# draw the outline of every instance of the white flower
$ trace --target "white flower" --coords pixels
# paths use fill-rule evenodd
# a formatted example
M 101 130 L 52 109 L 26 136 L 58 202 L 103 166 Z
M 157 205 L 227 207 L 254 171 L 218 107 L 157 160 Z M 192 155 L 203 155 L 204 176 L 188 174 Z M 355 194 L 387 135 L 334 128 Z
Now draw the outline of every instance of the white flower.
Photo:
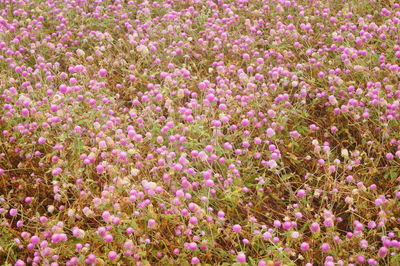
M 130 174 L 133 176 L 137 176 L 140 171 L 141 170 L 135 168 L 131 170 Z
M 342 157 L 347 158 L 349 157 L 349 153 L 347 149 L 342 149 L 341 152 Z
M 140 45 L 136 47 L 136 50 L 143 55 L 148 55 L 149 53 L 149 52 L 148 48 L 144 45 Z

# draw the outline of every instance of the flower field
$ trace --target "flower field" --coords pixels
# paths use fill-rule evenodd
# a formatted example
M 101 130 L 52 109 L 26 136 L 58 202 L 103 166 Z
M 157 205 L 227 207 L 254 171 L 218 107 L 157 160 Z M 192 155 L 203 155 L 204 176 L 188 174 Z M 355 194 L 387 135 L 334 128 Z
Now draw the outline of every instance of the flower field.
M 0 0 L 0 265 L 259 265 L 325 265 L 400 265 L 400 3 L 393 0 L 58 0 Z

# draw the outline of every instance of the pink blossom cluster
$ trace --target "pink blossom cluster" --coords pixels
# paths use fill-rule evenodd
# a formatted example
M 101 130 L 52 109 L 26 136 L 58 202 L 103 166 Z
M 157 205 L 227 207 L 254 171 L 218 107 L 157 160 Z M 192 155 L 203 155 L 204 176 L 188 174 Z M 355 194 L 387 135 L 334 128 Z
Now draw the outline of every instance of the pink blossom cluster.
M 45 0 L 0 0 L 0 263 L 14 266 L 35 265 L 218 265 L 400 265 L 400 4 L 396 1 L 354 0 Z

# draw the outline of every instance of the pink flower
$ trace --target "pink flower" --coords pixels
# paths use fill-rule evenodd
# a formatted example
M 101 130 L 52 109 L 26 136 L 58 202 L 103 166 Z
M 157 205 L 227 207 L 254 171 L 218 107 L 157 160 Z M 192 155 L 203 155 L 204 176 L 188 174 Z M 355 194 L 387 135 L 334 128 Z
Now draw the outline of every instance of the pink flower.
M 330 245 L 327 243 L 323 243 L 321 246 L 321 250 L 324 252 L 326 252 L 330 250 Z
M 107 75 L 107 70 L 102 68 L 102 70 L 101 68 L 98 72 L 99 76 L 103 76 L 103 77 Z
M 241 263 L 245 263 L 246 261 L 246 256 L 243 252 L 239 252 L 241 253 L 238 253 L 237 258 L 237 262 Z
M 302 242 L 304 243 L 301 243 L 300 247 L 302 251 L 305 251 L 309 249 L 310 247 L 310 245 L 306 242 Z
M 318 223 L 314 222 L 313 222 L 310 227 L 311 232 L 316 233 L 320 231 L 320 227 Z
M 147 223 L 148 227 L 150 228 L 154 228 L 156 224 L 156 221 L 153 219 L 149 219 Z
M 232 229 L 233 231 L 239 233 L 242 229 L 240 225 L 237 224 L 233 226 Z

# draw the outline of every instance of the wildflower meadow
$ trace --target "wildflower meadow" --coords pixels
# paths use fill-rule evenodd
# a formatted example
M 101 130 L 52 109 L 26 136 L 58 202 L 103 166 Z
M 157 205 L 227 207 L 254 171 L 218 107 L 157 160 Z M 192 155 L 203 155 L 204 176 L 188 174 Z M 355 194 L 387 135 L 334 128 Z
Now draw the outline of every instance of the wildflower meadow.
M 400 2 L 393 0 L 0 0 L 0 265 L 67 265 L 252 265 L 263 266 L 400 265 Z

